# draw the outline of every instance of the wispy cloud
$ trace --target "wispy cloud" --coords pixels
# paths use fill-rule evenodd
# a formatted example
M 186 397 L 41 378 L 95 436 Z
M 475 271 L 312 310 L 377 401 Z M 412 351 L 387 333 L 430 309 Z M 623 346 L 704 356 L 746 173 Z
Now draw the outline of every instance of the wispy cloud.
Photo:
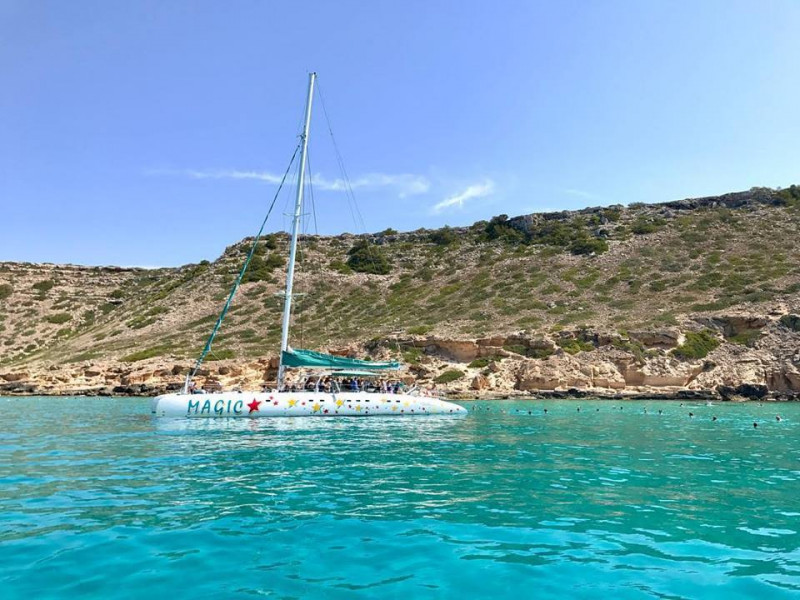
M 462 191 L 456 194 L 452 195 L 437 203 L 431 208 L 431 212 L 437 214 L 447 209 L 454 208 L 461 208 L 467 200 L 475 198 L 484 197 L 490 195 L 494 190 L 494 182 L 488 179 L 480 183 L 472 184 Z
M 430 189 L 431 183 L 427 177 L 414 174 L 402 174 L 370 173 L 349 180 L 351 189 L 368 189 L 391 188 L 395 189 L 400 197 L 422 194 L 427 193 Z M 165 175 L 189 177 L 195 179 L 212 179 L 255 180 L 273 184 L 279 184 L 283 176 L 266 171 L 243 170 L 233 169 L 207 170 L 186 169 L 178 170 L 162 170 L 149 170 L 148 175 Z M 347 190 L 347 181 L 341 178 L 329 179 L 315 173 L 312 177 L 312 184 L 321 190 L 343 192 Z

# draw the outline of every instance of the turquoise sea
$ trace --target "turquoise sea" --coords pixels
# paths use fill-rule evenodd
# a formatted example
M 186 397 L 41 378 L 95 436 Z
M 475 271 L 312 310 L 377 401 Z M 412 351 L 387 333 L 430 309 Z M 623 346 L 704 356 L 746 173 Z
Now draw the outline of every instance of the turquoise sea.
M 469 417 L 287 419 L 187 421 L 152 419 L 145 399 L 0 398 L 0 595 L 4 598 L 223 598 L 236 597 L 309 598 L 800 598 L 800 405 L 772 404 L 707 405 L 675 402 L 548 401 L 467 403 Z

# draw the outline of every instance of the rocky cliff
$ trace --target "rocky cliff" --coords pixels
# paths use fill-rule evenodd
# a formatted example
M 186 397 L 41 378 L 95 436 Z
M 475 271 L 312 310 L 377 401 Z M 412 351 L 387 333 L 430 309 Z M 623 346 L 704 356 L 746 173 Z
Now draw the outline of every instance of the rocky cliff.
M 390 230 L 365 236 L 304 237 L 297 286 L 301 293 L 294 318 L 293 344 L 376 358 L 399 357 L 409 366 L 404 376 L 424 386 L 461 394 L 712 396 L 729 399 L 798 397 L 800 386 L 800 187 L 786 190 L 765 189 L 651 205 L 614 206 L 509 218 L 503 215 L 468 227 L 398 233 Z M 0 393 L 84 394 L 148 394 L 177 387 L 204 343 L 252 239 L 230 246 L 216 261 L 156 270 L 0 263 Z M 198 381 L 206 387 L 260 387 L 274 380 L 281 302 L 279 296 L 287 239 L 275 233 L 260 243 L 255 258 Z

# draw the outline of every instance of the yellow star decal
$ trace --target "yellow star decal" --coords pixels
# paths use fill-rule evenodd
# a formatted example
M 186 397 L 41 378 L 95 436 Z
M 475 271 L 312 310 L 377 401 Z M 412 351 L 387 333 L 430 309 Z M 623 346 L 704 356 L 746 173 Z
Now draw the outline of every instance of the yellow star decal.
M 318 412 L 320 410 L 321 406 L 319 403 L 315 403 L 312 407 L 312 411 L 314 412 Z
M 410 403 L 409 401 L 406 401 L 402 404 L 405 404 L 403 405 L 407 407 L 411 404 Z
M 337 407 L 340 407 L 344 404 L 343 400 L 339 399 L 336 402 Z
M 392 407 L 392 411 L 396 411 L 397 410 L 397 406 L 395 405 L 393 406 Z
M 362 410 L 362 406 L 361 405 L 357 405 L 355 410 L 358 412 L 360 412 Z
M 288 405 L 289 407 L 293 407 L 296 405 L 297 401 L 296 399 L 289 399 L 288 401 Z

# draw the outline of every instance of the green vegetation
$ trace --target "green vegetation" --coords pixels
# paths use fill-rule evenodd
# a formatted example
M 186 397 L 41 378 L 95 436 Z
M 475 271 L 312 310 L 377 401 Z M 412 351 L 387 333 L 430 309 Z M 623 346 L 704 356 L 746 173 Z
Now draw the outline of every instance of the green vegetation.
M 3 300 L 11 296 L 13 292 L 13 287 L 9 284 L 0 284 L 0 300 Z
M 330 261 L 329 266 L 330 269 L 341 274 L 348 275 L 353 273 L 353 271 L 348 264 L 340 260 L 337 259 Z
M 142 350 L 122 357 L 120 360 L 123 362 L 135 362 L 155 357 L 164 355 L 171 351 L 171 347 L 163 345 Z
M 444 372 L 435 378 L 434 382 L 438 384 L 444 384 L 452 382 L 462 378 L 465 375 L 463 371 L 457 370 L 448 370 Z
M 402 358 L 403 362 L 410 364 L 419 364 L 423 355 L 422 349 L 415 347 L 408 347 L 402 351 Z
M 384 252 L 380 247 L 370 243 L 366 240 L 360 240 L 354 244 L 348 252 L 347 265 L 354 271 L 372 274 L 378 274 L 382 275 L 387 274 L 391 271 L 391 265 Z
M 33 284 L 32 288 L 38 291 L 42 294 L 44 294 L 50 290 L 55 286 L 55 281 L 51 280 L 44 280 Z
M 53 324 L 62 324 L 67 322 L 73 319 L 71 315 L 67 313 L 58 313 L 46 316 L 46 321 Z
M 235 358 L 235 354 L 233 350 L 229 349 L 222 349 L 218 350 L 213 350 L 206 356 L 206 361 L 213 361 L 230 359 Z
M 441 246 L 446 246 L 455 243 L 458 239 L 457 235 L 453 229 L 448 226 L 442 228 L 432 232 L 429 237 L 430 241 L 435 244 Z
M 750 347 L 753 347 L 757 341 L 761 338 L 762 334 L 760 330 L 749 330 L 727 338 L 729 342 Z
M 529 347 L 519 344 L 510 344 L 502 346 L 504 350 L 530 358 L 539 359 L 544 359 L 554 354 L 552 349 L 545 347 Z
M 573 355 L 582 352 L 586 352 L 593 351 L 595 348 L 594 344 L 574 338 L 561 338 L 557 341 L 557 345 L 563 349 L 566 352 Z
M 786 206 L 800 206 L 800 186 L 796 185 L 791 185 L 790 187 L 779 191 L 778 196 Z
M 279 254 L 271 253 L 265 257 L 255 252 L 242 279 L 242 283 L 249 283 L 263 281 L 272 281 L 272 271 L 277 268 L 283 267 L 285 263 L 283 258 Z
M 657 217 L 648 217 L 641 215 L 630 225 L 631 232 L 637 235 L 642 235 L 652 233 L 662 228 L 666 223 L 664 219 Z
M 792 314 L 785 314 L 780 319 L 780 323 L 791 330 L 800 332 L 800 316 Z
M 687 332 L 685 342 L 673 350 L 673 354 L 679 358 L 690 360 L 704 358 L 721 344 L 713 330 L 707 329 L 699 332 Z
M 428 325 L 421 325 L 417 326 L 411 327 L 407 329 L 407 333 L 414 335 L 424 335 L 428 333 L 432 330 L 432 327 Z
M 568 248 L 573 254 L 580 255 L 602 254 L 608 250 L 608 243 L 603 239 L 587 235 L 583 236 L 580 236 L 570 242 Z
M 480 357 L 475 359 L 468 364 L 468 368 L 485 368 L 492 362 L 500 362 L 503 358 L 499 356 L 491 356 L 489 357 Z

